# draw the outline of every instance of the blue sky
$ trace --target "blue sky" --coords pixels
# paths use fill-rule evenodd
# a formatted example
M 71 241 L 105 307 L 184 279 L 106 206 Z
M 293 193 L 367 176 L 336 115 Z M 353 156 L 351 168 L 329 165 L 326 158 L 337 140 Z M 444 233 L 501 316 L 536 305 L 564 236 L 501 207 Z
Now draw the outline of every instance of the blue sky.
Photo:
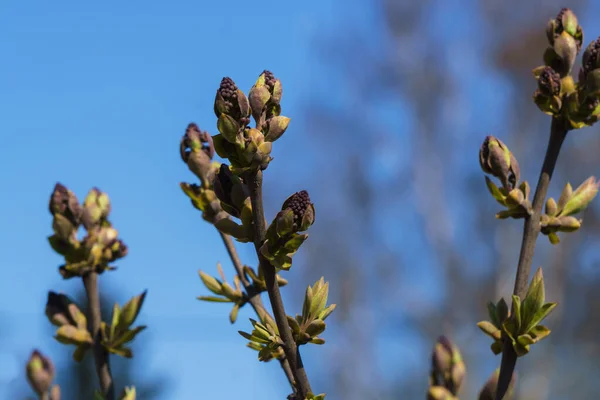
M 131 250 L 115 273 L 102 275 L 100 285 L 116 289 L 121 302 L 147 288 L 149 293 L 138 322 L 148 324 L 151 350 L 144 372 L 170 375 L 172 384 L 164 399 L 194 399 L 201 389 L 204 398 L 281 398 L 289 392 L 278 366 L 259 364 L 255 353 L 245 348 L 237 329 L 247 328 L 249 312 L 242 312 L 236 327 L 227 323 L 228 306 L 201 303 L 194 299 L 204 291 L 196 272 L 200 268 L 214 273 L 217 260 L 229 271 L 227 257 L 216 231 L 202 220 L 177 187 L 181 180 L 194 180 L 178 156 L 178 142 L 188 122 L 194 121 L 206 129 L 216 130 L 212 102 L 221 77 L 230 76 L 247 91 L 263 68 L 271 69 L 284 83 L 284 105 L 292 117 L 307 89 L 307 76 L 302 73 L 310 62 L 309 46 L 320 23 L 330 20 L 331 5 L 326 2 L 235 1 L 213 2 L 183 1 L 110 1 L 100 2 L 3 0 L 0 4 L 0 110 L 0 178 L 5 189 L 0 197 L 0 213 L 5 229 L 0 230 L 0 242 L 4 251 L 0 289 L 3 344 L 0 348 L 0 388 L 9 388 L 23 382 L 23 363 L 32 348 L 36 346 L 56 360 L 70 356 L 70 350 L 50 338 L 43 310 L 48 289 L 74 294 L 82 284 L 78 279 L 63 281 L 56 271 L 60 261 L 44 239 L 51 231 L 51 217 L 47 210 L 48 197 L 56 180 L 66 184 L 81 199 L 93 185 L 109 193 L 113 206 L 112 221 Z M 266 387 L 255 382 L 274 382 Z M 0 390 L 0 399 L 9 394 Z M 250 252 L 241 252 L 248 259 Z
M 196 273 L 199 268 L 213 274 L 219 261 L 232 277 L 228 258 L 216 231 L 203 221 L 178 188 L 179 181 L 195 181 L 179 158 L 178 143 L 189 121 L 214 132 L 216 121 L 211 106 L 221 77 L 230 76 L 246 91 L 263 69 L 271 69 L 284 84 L 283 112 L 293 120 L 286 135 L 274 148 L 275 160 L 269 170 L 281 168 L 276 159 L 296 161 L 315 150 L 302 139 L 305 102 L 328 95 L 329 86 L 317 89 L 319 72 L 325 70 L 311 48 L 323 35 L 340 34 L 346 29 L 356 30 L 380 46 L 378 19 L 364 2 L 336 0 L 295 2 L 238 0 L 222 2 L 174 1 L 107 1 L 95 4 L 74 1 L 6 0 L 0 1 L 0 179 L 4 188 L 0 197 L 0 248 L 4 249 L 0 293 L 0 400 L 6 399 L 11 388 L 23 384 L 24 360 L 35 346 L 56 360 L 69 359 L 71 351 L 53 340 L 43 313 L 47 290 L 77 293 L 82 283 L 75 279 L 63 282 L 56 270 L 60 262 L 45 240 L 51 231 L 51 218 L 46 207 L 49 195 L 57 180 L 70 187 L 81 200 L 93 185 L 109 193 L 113 204 L 112 221 L 131 250 L 116 272 L 101 276 L 100 286 L 115 290 L 121 303 L 148 288 L 148 294 L 139 322 L 150 326 L 146 333 L 149 347 L 140 376 L 168 374 L 170 384 L 164 399 L 196 399 L 200 390 L 205 398 L 284 398 L 289 388 L 277 364 L 259 364 L 255 353 L 245 348 L 237 329 L 248 329 L 249 308 L 242 311 L 235 327 L 227 323 L 228 306 L 198 302 L 195 297 L 205 292 Z M 484 42 L 477 39 L 478 21 L 456 0 L 431 10 L 431 34 L 448 45 L 439 57 L 464 85 L 450 117 L 453 138 L 475 155 L 483 132 L 502 132 L 502 112 L 509 89 L 502 77 L 491 75 L 477 59 Z M 381 358 L 395 367 L 386 374 L 401 374 L 398 359 L 410 360 L 403 367 L 412 369 L 430 347 L 409 331 L 390 348 L 395 330 L 381 336 Z M 420 289 L 432 299 L 443 275 L 435 274 L 435 260 L 421 260 L 423 266 L 406 277 L 409 283 L 425 283 Z M 372 171 L 380 174 L 405 162 L 401 147 L 404 136 L 398 138 L 398 152 L 383 148 Z M 407 130 L 415 123 L 405 105 L 389 104 L 379 112 Z M 310 374 L 318 374 L 319 349 L 305 349 Z M 298 180 L 279 181 L 278 192 L 292 193 L 304 179 L 298 174 Z M 477 166 L 470 157 L 453 160 L 461 171 L 471 172 Z M 240 248 L 241 257 L 250 264 L 254 260 L 251 247 Z M 425 238 L 411 234 L 414 249 L 422 249 Z M 402 231 L 388 236 L 391 247 L 402 240 Z M 462 219 L 468 211 L 458 208 L 452 218 Z M 273 186 L 275 172 L 266 177 L 267 190 Z M 268 212 L 280 201 L 267 199 Z M 284 290 L 284 302 L 292 301 L 290 291 Z M 583 21 L 588 30 L 593 38 L 593 25 Z M 336 71 L 328 70 L 328 79 L 335 79 Z M 320 197 L 326 202 L 331 194 L 316 194 Z M 416 250 L 406 257 L 417 257 L 422 251 Z M 416 215 L 410 215 L 409 221 L 419 223 Z M 411 340 L 410 349 L 399 344 Z

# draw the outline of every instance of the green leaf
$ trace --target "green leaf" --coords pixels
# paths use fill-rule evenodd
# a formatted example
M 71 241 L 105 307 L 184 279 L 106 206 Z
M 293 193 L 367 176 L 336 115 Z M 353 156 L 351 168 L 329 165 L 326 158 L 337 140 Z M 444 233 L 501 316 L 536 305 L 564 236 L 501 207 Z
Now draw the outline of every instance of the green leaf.
M 536 342 L 546 337 L 550 334 L 551 330 L 546 327 L 542 325 L 537 325 L 532 328 L 529 332 L 529 334 L 533 337 Z
M 308 238 L 308 234 L 295 234 L 294 237 L 285 243 L 284 247 L 288 252 L 289 253 L 295 253 L 300 247 L 304 241 Z
M 143 326 L 138 326 L 133 329 L 125 331 L 117 338 L 109 344 L 113 347 L 120 347 L 124 344 L 131 342 L 137 335 L 145 329 L 146 329 L 146 326 L 142 325 Z
M 524 346 L 527 346 L 535 343 L 535 341 L 530 335 L 526 334 L 521 334 L 517 339 L 518 343 Z
M 516 295 L 512 295 L 513 303 L 512 305 L 513 309 L 512 315 L 515 322 L 515 326 L 516 330 L 519 330 L 521 326 L 522 322 L 521 315 L 521 299 Z
M 238 314 L 239 308 L 239 304 L 234 304 L 234 305 L 231 312 L 230 313 L 229 317 L 230 321 L 232 324 L 236 322 Z
M 105 348 L 111 353 L 115 354 L 128 359 L 133 357 L 133 353 L 132 353 L 131 349 L 124 347 L 116 348 L 110 347 Z
M 200 270 L 199 269 L 199 274 L 202 281 L 207 288 L 208 289 L 215 294 L 220 295 L 222 295 L 223 291 L 222 290 L 222 283 L 218 280 L 215 278 L 207 274 Z
M 246 229 L 232 220 L 228 218 L 222 218 L 213 225 L 222 233 L 229 235 L 233 237 L 240 242 L 248 242 L 249 240 Z
M 232 302 L 230 299 L 222 297 L 212 296 L 198 296 L 197 299 L 202 301 L 215 302 L 224 303 L 228 303 Z
M 488 313 L 489 316 L 493 325 L 498 328 L 500 324 L 497 318 L 496 308 L 496 304 L 490 301 L 487 305 Z
M 548 238 L 550 242 L 552 245 L 556 245 L 556 244 L 560 243 L 560 239 L 556 233 L 554 232 L 552 232 L 548 234 Z
M 112 339 L 115 335 L 115 331 L 119 321 L 121 312 L 120 306 L 116 302 L 113 307 L 112 315 L 112 319 L 110 329 L 110 333 L 109 335 Z
M 557 303 L 546 303 L 540 308 L 532 318 L 530 324 L 530 330 L 537 325 L 550 314 L 551 311 L 556 307 Z
M 506 197 L 494 183 L 487 177 L 489 176 L 485 176 L 486 184 L 489 191 L 494 198 L 497 202 L 506 207 L 506 203 L 505 199 Z
M 481 321 L 477 323 L 477 325 L 484 333 L 496 340 L 499 340 L 501 337 L 501 331 L 492 323 L 488 321 Z
M 77 346 L 73 354 L 73 359 L 77 362 L 81 362 L 89 346 L 85 345 L 81 345 Z
M 102 391 L 97 390 L 95 391 L 94 392 L 94 400 L 105 400 L 105 398 L 101 392 Z
M 541 309 L 544 304 L 545 298 L 545 291 L 542 270 L 540 267 L 536 272 L 530 284 L 526 295 L 522 305 L 521 318 L 522 319 L 521 323 L 524 329 L 520 331 L 525 334 L 531 327 L 536 325 L 531 323 L 532 319 L 539 309 Z
M 331 304 L 322 311 L 321 312 L 318 317 L 320 319 L 324 321 L 334 310 L 336 308 L 336 304 Z

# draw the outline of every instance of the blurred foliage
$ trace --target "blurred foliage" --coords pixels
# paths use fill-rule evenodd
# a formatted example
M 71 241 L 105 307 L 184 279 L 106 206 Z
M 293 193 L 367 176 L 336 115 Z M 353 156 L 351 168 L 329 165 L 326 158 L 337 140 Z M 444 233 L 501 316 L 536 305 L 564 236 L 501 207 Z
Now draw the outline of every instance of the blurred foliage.
M 333 372 L 325 376 L 313 372 L 314 384 L 334 398 L 357 399 L 424 398 L 430 348 L 439 334 L 449 335 L 461 349 L 469 372 L 462 394 L 473 399 L 500 362 L 477 332 L 476 321 L 487 317 L 486 302 L 502 297 L 511 298 L 523 222 L 494 220 L 495 202 L 490 200 L 477 161 L 478 147 L 487 134 L 500 135 L 521 162 L 521 175 L 533 182 L 538 177 L 551 119 L 539 113 L 531 98 L 537 84 L 530 70 L 540 64 L 546 44 L 544 26 L 565 4 L 554 1 L 504 1 L 468 2 L 375 0 L 345 6 L 343 26 L 319 27 L 316 57 L 322 65 L 307 74 L 321 77 L 304 110 L 312 148 L 336 148 L 335 153 L 313 152 L 314 175 L 306 176 L 320 213 L 300 269 L 313 279 L 324 274 L 331 283 L 331 299 L 339 305 L 327 339 L 330 345 L 323 370 Z M 597 204 L 585 211 L 585 225 L 554 249 L 540 237 L 533 266 L 544 265 L 547 299 L 559 304 L 547 322 L 554 334 L 521 362 L 517 399 L 593 398 L 600 387 L 598 380 L 587 378 L 600 370 L 597 338 L 599 303 L 596 242 L 600 226 Z M 582 181 L 598 167 L 599 138 L 596 127 L 570 134 L 560 156 L 549 194 L 559 193 L 566 181 Z M 567 5 L 579 15 L 582 25 L 593 22 L 588 1 L 574 0 Z M 591 24 L 584 45 L 596 37 Z M 379 21 L 366 26 L 364 14 Z
M 137 350 L 133 359 L 127 359 L 116 356 L 110 356 L 111 368 L 115 383 L 116 393 L 120 394 L 125 386 L 135 386 L 138 399 L 149 400 L 163 398 L 168 391 L 168 377 L 164 375 L 149 375 L 147 368 L 143 367 L 147 362 L 148 352 Z M 63 399 L 94 399 L 94 391 L 99 387 L 92 351 L 86 352 L 85 356 L 81 363 L 74 362 L 68 349 L 64 346 L 56 345 L 56 349 L 61 351 L 60 358 L 55 352 L 53 359 L 56 369 L 56 378 L 54 382 L 60 385 Z M 103 290 L 100 295 L 100 299 L 103 318 L 108 319 L 112 312 L 114 303 L 119 302 L 116 298 L 116 293 L 109 290 Z M 82 305 L 81 309 L 87 314 L 87 298 L 83 287 L 72 298 L 77 304 Z M 25 385 L 21 388 L 16 388 L 13 398 L 34 398 L 33 393 L 29 387 Z M 132 346 L 134 350 L 148 348 L 148 338 L 141 335 Z M 48 322 L 48 336 L 54 335 L 55 327 Z

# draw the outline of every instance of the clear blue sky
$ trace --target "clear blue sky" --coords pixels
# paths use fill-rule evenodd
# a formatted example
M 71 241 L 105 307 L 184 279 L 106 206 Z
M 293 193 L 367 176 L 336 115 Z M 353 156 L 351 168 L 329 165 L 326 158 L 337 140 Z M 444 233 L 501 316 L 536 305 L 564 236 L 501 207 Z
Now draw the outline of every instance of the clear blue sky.
M 149 294 L 138 322 L 147 324 L 152 352 L 142 373 L 170 375 L 172 384 L 164 399 L 196 399 L 200 390 L 205 398 L 283 398 L 289 391 L 277 365 L 259 364 L 253 351 L 243 348 L 244 342 L 236 330 L 248 327 L 249 312 L 241 312 L 238 324 L 232 327 L 227 322 L 228 307 L 197 302 L 194 298 L 204 292 L 196 271 L 201 268 L 214 273 L 217 260 L 228 270 L 228 258 L 214 229 L 200 219 L 178 188 L 179 181 L 194 179 L 179 158 L 178 143 L 187 123 L 193 120 L 206 129 L 216 130 L 212 102 L 221 77 L 231 75 L 242 89 L 248 90 L 260 72 L 267 67 L 285 82 L 284 105 L 291 115 L 305 93 L 308 77 L 302 73 L 311 61 L 308 50 L 319 24 L 331 20 L 331 4 L 319 1 L 290 2 L 272 1 L 107 1 L 101 2 L 3 0 L 0 4 L 0 177 L 4 189 L 0 198 L 0 247 L 3 251 L 0 285 L 0 314 L 3 344 L 0 348 L 0 398 L 6 399 L 3 389 L 23 382 L 23 362 L 34 346 L 58 360 L 69 356 L 71 351 L 50 338 L 43 310 L 48 289 L 74 293 L 82 283 L 78 280 L 63 281 L 56 271 L 60 261 L 44 239 L 51 231 L 51 217 L 47 210 L 48 197 L 57 179 L 82 198 L 93 185 L 109 193 L 113 204 L 112 220 L 131 251 L 119 264 L 119 271 L 101 276 L 101 286 L 117 289 L 121 302 L 147 288 Z M 266 387 L 255 383 L 266 380 L 275 384 Z

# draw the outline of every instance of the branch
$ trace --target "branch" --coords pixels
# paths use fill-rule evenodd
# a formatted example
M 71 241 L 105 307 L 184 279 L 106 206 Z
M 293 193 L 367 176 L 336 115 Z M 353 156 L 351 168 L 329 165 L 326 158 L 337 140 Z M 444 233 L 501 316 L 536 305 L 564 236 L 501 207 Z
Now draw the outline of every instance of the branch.
M 522 299 L 525 297 L 537 238 L 540 231 L 540 217 L 544 202 L 553 172 L 564 140 L 568 131 L 566 123 L 563 119 L 552 118 L 549 142 L 533 200 L 533 210 L 531 215 L 525 218 L 523 236 L 513 293 Z M 505 339 L 496 396 L 496 400 L 502 400 L 509 386 L 516 364 L 517 356 L 510 342 Z
M 262 171 L 258 171 L 248 175 L 250 176 L 246 183 L 250 190 L 254 231 L 254 242 L 260 264 L 264 272 L 267 289 L 273 312 L 281 337 L 284 343 L 283 348 L 295 378 L 297 391 L 301 399 L 304 399 L 308 393 L 312 392 L 309 381 L 304 368 L 302 360 L 288 323 L 287 318 L 276 277 L 276 268 L 260 254 L 260 248 L 263 243 L 266 233 L 266 225 L 263 206 L 262 193 Z
M 233 264 L 237 274 L 241 282 L 245 289 L 248 298 L 247 300 L 251 305 L 261 321 L 264 320 L 263 316 L 268 313 L 263 303 L 259 293 L 255 291 L 251 284 L 246 277 L 244 272 L 242 263 L 238 255 L 233 241 L 230 236 L 219 232 Z M 292 389 L 295 389 L 294 384 L 294 376 L 288 361 L 287 358 L 279 359 L 280 366 L 284 371 Z
M 89 312 L 88 319 L 91 320 L 91 333 L 94 340 L 93 349 L 95 360 L 97 374 L 99 379 L 102 392 L 106 400 L 115 400 L 115 393 L 113 379 L 111 373 L 109 361 L 109 352 L 101 345 L 101 334 L 100 332 L 102 320 L 98 288 L 98 274 L 92 271 L 83 276 L 83 281 L 88 299 Z

